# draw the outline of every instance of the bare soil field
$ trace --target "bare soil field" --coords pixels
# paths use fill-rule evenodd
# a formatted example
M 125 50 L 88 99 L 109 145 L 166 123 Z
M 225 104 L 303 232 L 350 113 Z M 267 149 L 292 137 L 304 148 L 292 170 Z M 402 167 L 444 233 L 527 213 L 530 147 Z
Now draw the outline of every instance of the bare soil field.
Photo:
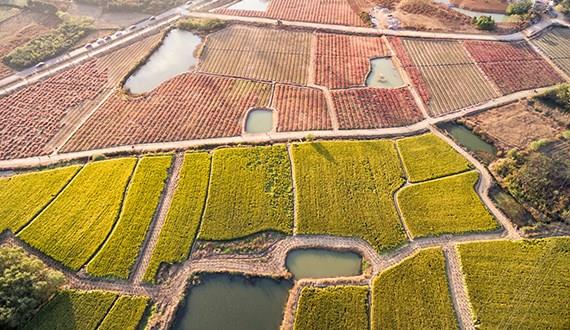
M 292 131 L 303 131 L 332 129 L 332 126 L 325 97 L 320 89 L 313 88 L 301 87 L 289 85 L 276 84 L 272 101 L 272 107 L 276 109 L 278 118 L 277 131 L 281 132 Z
M 488 140 L 492 141 L 495 146 L 502 150 L 508 150 L 514 148 L 522 149 L 532 142 L 541 139 L 546 139 L 555 137 L 562 129 L 557 122 L 533 110 L 527 105 L 526 100 L 516 103 L 486 111 L 476 115 L 465 118 L 462 122 L 473 130 L 478 134 L 482 135 Z
M 484 1 L 478 0 L 450 0 L 450 2 L 458 7 L 465 9 L 482 12 L 495 13 L 505 13 L 507 7 L 510 1 L 506 0 L 482 0 Z
M 570 75 L 570 28 L 556 27 L 544 33 L 536 39 L 531 41 L 535 45 L 559 67 L 564 72 L 568 75 Z
M 232 26 L 208 36 L 201 52 L 199 70 L 203 72 L 263 80 L 302 84 L 306 84 L 307 80 L 310 57 L 311 39 L 311 34 L 270 29 L 240 26 Z
M 340 129 L 364 129 L 406 126 L 422 120 L 423 116 L 416 104 L 410 92 L 407 88 L 390 89 L 366 88 L 355 88 L 351 89 L 332 91 L 333 100 L 339 123 Z
M 318 23 L 333 24 L 353 26 L 366 26 L 365 22 L 358 16 L 362 12 L 368 12 L 370 5 L 366 0 L 321 0 L 317 1 L 295 0 L 272 0 L 266 11 L 237 10 L 233 9 L 223 8 L 215 10 L 216 13 L 231 15 L 242 16 L 269 17 L 267 18 L 295 21 L 302 21 Z
M 382 38 L 378 37 L 368 37 L 332 34 L 317 34 L 317 38 L 315 56 L 315 83 L 330 88 L 345 88 L 365 85 L 366 78 L 370 70 L 370 59 L 381 57 L 390 56 L 390 53 Z

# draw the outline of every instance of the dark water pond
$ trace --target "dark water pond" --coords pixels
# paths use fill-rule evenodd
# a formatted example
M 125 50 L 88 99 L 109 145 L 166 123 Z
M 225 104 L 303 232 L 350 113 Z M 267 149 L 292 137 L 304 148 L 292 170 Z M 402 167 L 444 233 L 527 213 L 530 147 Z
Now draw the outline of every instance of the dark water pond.
M 452 138 L 469 151 L 479 157 L 484 162 L 488 164 L 496 159 L 497 149 L 492 145 L 482 139 L 465 126 L 454 123 L 444 123 L 437 126 L 447 131 Z

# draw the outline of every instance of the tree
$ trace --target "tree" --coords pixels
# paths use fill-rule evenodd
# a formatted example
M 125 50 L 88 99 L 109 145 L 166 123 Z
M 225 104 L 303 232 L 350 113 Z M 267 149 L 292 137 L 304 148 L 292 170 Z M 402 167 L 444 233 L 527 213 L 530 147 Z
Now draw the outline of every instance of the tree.
M 493 30 L 495 27 L 495 23 L 494 19 L 490 16 L 480 16 L 478 17 L 474 17 L 473 19 L 473 23 L 478 29 L 483 30 Z
M 557 7 L 559 11 L 567 16 L 570 16 L 570 0 L 564 0 L 559 3 L 558 7 Z
M 22 325 L 25 321 L 29 320 L 39 307 L 49 300 L 51 296 L 55 293 L 65 280 L 62 274 L 48 268 L 39 260 L 28 255 L 21 248 L 5 247 L 0 247 L 0 328 L 5 329 L 15 328 Z
M 532 7 L 532 1 L 528 0 L 521 0 L 523 1 L 519 1 L 509 4 L 509 5 L 506 10 L 506 14 L 509 15 L 521 15 L 528 14 L 530 10 Z

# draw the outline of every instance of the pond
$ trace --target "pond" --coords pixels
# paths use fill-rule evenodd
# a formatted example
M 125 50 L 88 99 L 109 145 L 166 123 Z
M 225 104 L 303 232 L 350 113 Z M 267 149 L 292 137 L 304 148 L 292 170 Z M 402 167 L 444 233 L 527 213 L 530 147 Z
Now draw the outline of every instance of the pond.
M 179 330 L 204 329 L 219 329 L 252 330 L 279 329 L 282 320 L 284 308 L 292 283 L 284 280 L 279 281 L 267 278 L 248 278 L 241 276 L 235 276 L 227 274 L 215 274 L 205 276 L 202 283 L 192 288 L 185 299 L 184 304 L 177 313 L 172 329 Z
M 533 224 L 534 219 L 530 213 L 513 197 L 508 193 L 496 185 L 494 185 L 489 192 L 489 196 L 501 211 L 519 227 L 526 226 Z
M 353 276 L 360 275 L 362 270 L 362 257 L 356 253 L 350 252 L 341 252 L 323 249 L 300 249 L 289 252 L 286 261 L 286 266 L 290 272 L 294 275 L 295 279 L 310 278 L 328 278 L 344 276 Z
M 163 82 L 168 80 L 181 73 L 188 71 L 191 67 L 197 63 L 197 59 L 194 56 L 194 52 L 201 42 L 201 37 L 189 32 L 176 29 L 169 32 L 161 45 L 139 69 L 127 79 L 124 87 L 132 93 L 137 94 L 151 91 Z
M 497 23 L 504 22 L 508 22 L 512 18 L 504 14 L 490 13 L 475 11 L 459 8 L 452 4 L 451 4 L 449 0 L 433 0 L 433 2 L 447 5 L 450 8 L 467 16 L 472 17 L 487 16 L 491 16 Z
M 496 159 L 497 149 L 492 145 L 482 139 L 465 126 L 454 123 L 444 123 L 439 125 L 441 128 L 448 132 L 451 137 L 462 146 L 480 158 L 484 162 L 488 164 Z
M 270 1 L 268 0 L 243 0 L 229 6 L 228 9 L 242 10 L 261 11 L 266 11 Z
M 245 133 L 267 133 L 273 131 L 273 111 L 269 109 L 253 109 L 248 112 L 245 125 Z
M 366 82 L 366 86 L 370 87 L 391 88 L 399 87 L 405 84 L 399 72 L 394 63 L 390 57 L 387 58 L 378 58 L 370 60 L 371 69 L 367 77 Z

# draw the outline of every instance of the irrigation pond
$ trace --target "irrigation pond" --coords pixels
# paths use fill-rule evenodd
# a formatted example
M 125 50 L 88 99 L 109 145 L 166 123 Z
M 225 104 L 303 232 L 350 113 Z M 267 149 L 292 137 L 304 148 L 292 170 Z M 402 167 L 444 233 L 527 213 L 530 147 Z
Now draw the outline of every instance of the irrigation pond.
M 245 132 L 254 134 L 259 133 L 267 133 L 273 131 L 273 111 L 269 109 L 253 109 L 248 112 L 246 119 L 245 126 Z
M 370 61 L 371 68 L 370 72 L 367 77 L 366 82 L 366 86 L 370 87 L 389 88 L 393 88 L 403 86 L 404 82 L 399 72 L 391 58 L 387 57 L 388 58 L 377 58 Z
M 266 11 L 270 1 L 268 0 L 242 0 L 238 2 L 229 6 L 228 9 L 242 10 L 259 11 Z
M 439 125 L 443 129 L 456 141 L 462 146 L 477 156 L 483 161 L 488 164 L 496 159 L 497 149 L 492 145 L 485 141 L 465 126 L 454 123 L 444 123 Z
M 353 276 L 360 275 L 362 270 L 362 257 L 356 253 L 350 252 L 342 252 L 323 249 L 298 249 L 290 252 L 287 257 L 286 266 L 293 275 L 295 279 L 310 278 L 327 278 L 347 276 Z

